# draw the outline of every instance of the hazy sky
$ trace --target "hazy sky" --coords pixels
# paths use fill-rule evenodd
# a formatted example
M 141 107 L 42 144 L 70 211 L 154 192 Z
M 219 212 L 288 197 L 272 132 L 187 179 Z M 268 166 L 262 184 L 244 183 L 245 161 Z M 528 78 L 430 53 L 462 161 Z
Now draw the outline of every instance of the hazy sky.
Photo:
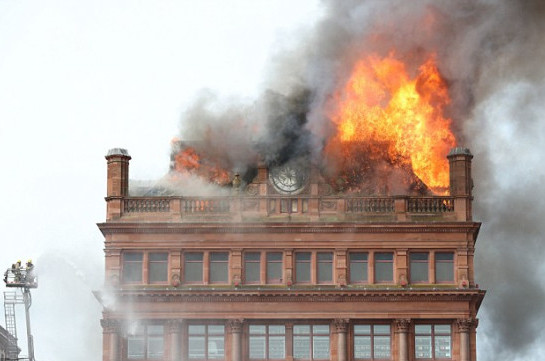
M 133 158 L 130 171 L 133 179 L 157 179 L 168 171 L 171 139 L 179 133 L 180 118 L 184 108 L 202 88 L 210 88 L 225 96 L 253 97 L 260 87 L 264 66 L 276 42 L 285 42 L 302 27 L 308 27 L 321 14 L 315 1 L 239 1 L 138 1 L 0 0 L 0 158 L 3 169 L 0 184 L 3 194 L 0 210 L 1 238 L 0 267 L 8 267 L 18 259 L 35 258 L 40 272 L 40 287 L 33 292 L 34 303 L 31 309 L 36 358 L 41 361 L 100 360 L 101 356 L 100 306 L 90 292 L 101 285 L 103 272 L 103 238 L 95 224 L 105 219 L 106 163 L 104 156 L 109 148 L 126 147 Z M 24 339 L 24 317 L 18 315 L 19 338 Z
M 168 171 L 171 139 L 180 133 L 180 117 L 203 89 L 211 89 L 223 97 L 254 99 L 271 79 L 268 71 L 279 50 L 298 41 L 326 12 L 318 1 L 288 0 L 235 1 L 131 0 L 0 0 L 0 147 L 2 203 L 0 210 L 1 240 L 0 267 L 8 267 L 17 260 L 35 259 L 41 280 L 31 309 L 36 358 L 40 361 L 101 360 L 101 307 L 90 292 L 101 287 L 103 272 L 103 238 L 95 224 L 105 220 L 106 164 L 104 157 L 109 148 L 126 147 L 132 157 L 130 175 L 134 179 L 158 179 Z M 301 54 L 323 54 L 325 59 L 305 75 L 317 83 L 323 81 L 320 71 L 336 65 L 332 54 L 345 35 L 362 33 L 375 13 L 396 26 L 402 17 L 417 22 L 427 4 L 437 5 L 447 25 L 461 28 L 435 38 L 445 54 L 455 53 L 444 65 L 460 94 L 467 94 L 467 111 L 462 130 L 475 156 L 474 162 L 476 219 L 484 221 L 477 245 L 477 281 L 489 291 L 480 313 L 478 350 L 481 361 L 515 360 L 538 361 L 544 359 L 542 328 L 545 290 L 543 259 L 543 205 L 545 110 L 545 74 L 543 65 L 545 29 L 539 16 L 545 16 L 545 9 L 538 0 L 504 1 L 419 1 L 408 7 L 404 1 L 343 1 L 329 8 L 330 20 L 320 26 L 316 43 L 310 42 Z M 421 33 L 418 28 L 395 32 L 395 40 L 409 46 L 419 45 Z M 294 55 L 290 70 L 308 70 Z M 19 339 L 24 339 L 24 316 L 18 315 Z M 313 48 L 323 40 L 326 48 Z M 506 351 L 497 356 L 507 341 Z

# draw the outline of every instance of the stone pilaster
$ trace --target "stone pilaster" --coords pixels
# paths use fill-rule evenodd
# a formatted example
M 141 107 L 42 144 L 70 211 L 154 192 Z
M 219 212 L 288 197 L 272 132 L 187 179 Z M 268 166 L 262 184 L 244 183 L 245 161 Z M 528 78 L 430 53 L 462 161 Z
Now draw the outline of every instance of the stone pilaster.
M 471 361 L 470 336 L 470 331 L 476 327 L 478 323 L 477 319 L 471 318 L 466 318 L 464 319 L 458 319 L 456 322 L 459 334 L 460 346 L 460 361 Z
M 231 351 L 231 361 L 242 361 L 242 356 L 241 341 L 242 335 L 243 319 L 232 319 L 227 321 L 228 331 L 231 335 L 231 340 L 232 344 Z
M 398 347 L 398 361 L 409 361 L 408 342 L 408 333 L 411 322 L 411 319 L 395 319 L 395 325 L 397 337 Z
M 334 331 L 337 335 L 337 361 L 347 361 L 347 334 L 349 322 L 349 319 L 336 319 L 333 321 Z
M 168 333 L 170 336 L 170 359 L 168 360 L 175 361 L 181 361 L 181 340 L 182 320 L 169 320 L 166 324 Z
M 108 344 L 108 352 L 105 354 L 106 358 L 104 361 L 120 361 L 120 345 L 121 323 L 119 320 L 109 319 L 101 319 L 101 325 L 103 329 L 104 339 Z

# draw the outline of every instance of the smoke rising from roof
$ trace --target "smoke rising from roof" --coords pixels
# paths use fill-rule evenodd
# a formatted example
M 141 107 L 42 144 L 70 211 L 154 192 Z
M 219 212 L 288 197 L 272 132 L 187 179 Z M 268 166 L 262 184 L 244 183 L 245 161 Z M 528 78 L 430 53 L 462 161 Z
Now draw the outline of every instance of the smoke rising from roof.
M 252 167 L 258 156 L 268 163 L 283 163 L 293 156 L 309 154 L 314 161 L 321 159 L 324 140 L 334 132 L 326 113 L 328 100 L 338 85 L 346 80 L 355 61 L 363 54 L 375 53 L 385 55 L 392 51 L 415 71 L 427 53 L 436 52 L 439 70 L 448 83 L 452 100 L 447 112 L 460 145 L 469 147 L 474 154 L 475 206 L 474 218 L 484 223 L 476 251 L 477 281 L 489 291 L 481 311 L 482 322 L 480 328 L 480 360 L 530 360 L 544 340 L 541 329 L 545 321 L 545 292 L 542 245 L 545 224 L 542 220 L 545 172 L 541 164 L 544 156 L 545 115 L 545 45 L 545 3 L 539 0 L 511 1 L 364 1 L 324 1 L 325 15 L 310 33 L 300 34 L 300 41 L 278 50 L 272 60 L 267 79 L 267 90 L 253 104 L 233 103 L 212 114 L 206 110 L 221 103 L 208 95 L 199 99 L 182 119 L 182 139 L 204 139 L 212 151 L 221 152 L 227 167 L 243 172 Z

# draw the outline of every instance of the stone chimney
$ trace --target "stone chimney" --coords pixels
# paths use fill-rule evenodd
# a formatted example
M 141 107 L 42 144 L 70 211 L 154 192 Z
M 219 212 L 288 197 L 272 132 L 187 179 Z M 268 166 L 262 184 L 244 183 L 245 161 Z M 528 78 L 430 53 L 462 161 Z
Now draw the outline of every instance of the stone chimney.
M 455 212 L 459 221 L 472 221 L 472 194 L 473 182 L 471 174 L 471 161 L 473 157 L 468 148 L 456 147 L 451 150 L 447 156 L 449 161 L 450 177 L 450 195 L 455 198 L 454 200 Z
M 129 162 L 131 158 L 126 149 L 118 148 L 114 148 L 109 150 L 107 155 L 105 157 L 107 161 L 107 194 L 106 198 L 107 204 L 107 220 L 118 218 L 122 215 L 123 198 L 129 195 Z
M 471 197 L 472 193 L 473 183 L 471 175 L 471 161 L 473 156 L 467 148 L 458 147 L 451 149 L 447 157 L 449 161 L 450 175 L 450 196 L 462 196 Z

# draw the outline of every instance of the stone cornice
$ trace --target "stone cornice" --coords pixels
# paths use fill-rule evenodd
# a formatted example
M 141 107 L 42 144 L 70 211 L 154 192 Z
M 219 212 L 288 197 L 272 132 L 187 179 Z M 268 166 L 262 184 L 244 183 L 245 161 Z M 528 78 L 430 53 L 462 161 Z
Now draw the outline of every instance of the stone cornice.
M 228 223 L 221 222 L 215 223 L 197 223 L 163 222 L 159 223 L 149 222 L 106 222 L 97 224 L 103 235 L 116 234 L 222 234 L 261 233 L 470 233 L 476 236 L 481 226 L 481 222 L 435 222 L 431 223 L 419 222 L 366 223 L 324 223 L 320 222 L 296 223 Z
M 119 301 L 125 299 L 134 302 L 196 302 L 200 303 L 225 302 L 342 302 L 422 302 L 445 301 L 479 301 L 483 299 L 485 294 L 484 290 L 421 291 L 417 292 L 409 291 L 389 291 L 385 290 L 377 291 L 367 291 L 345 292 L 339 290 L 314 292 L 310 291 L 287 291 L 247 292 L 225 291 L 221 292 L 199 291 L 186 291 L 182 292 L 172 291 L 144 291 L 132 290 L 114 292 Z

